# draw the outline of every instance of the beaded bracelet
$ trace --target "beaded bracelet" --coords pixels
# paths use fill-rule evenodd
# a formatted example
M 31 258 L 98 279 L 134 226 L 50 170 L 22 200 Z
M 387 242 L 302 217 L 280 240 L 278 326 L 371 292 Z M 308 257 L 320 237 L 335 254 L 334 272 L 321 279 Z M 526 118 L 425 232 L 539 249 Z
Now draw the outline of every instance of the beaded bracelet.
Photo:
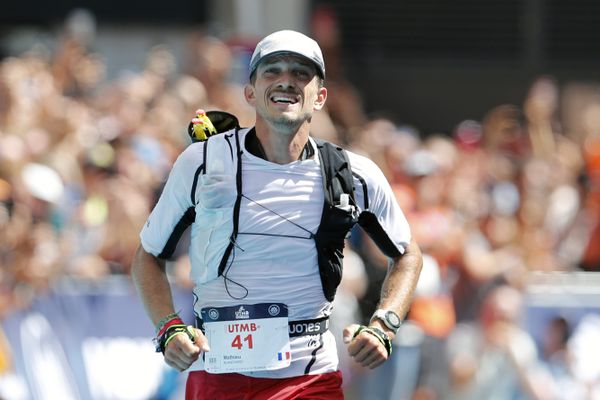
M 176 319 L 180 319 L 178 312 L 174 312 L 170 314 L 169 314 L 163 318 L 157 323 L 156 328 L 157 335 L 162 331 L 164 330 L 166 324 L 170 321 Z
M 170 327 L 184 324 L 183 320 L 179 318 L 173 318 L 164 324 L 160 331 L 157 334 L 159 337 L 165 333 Z

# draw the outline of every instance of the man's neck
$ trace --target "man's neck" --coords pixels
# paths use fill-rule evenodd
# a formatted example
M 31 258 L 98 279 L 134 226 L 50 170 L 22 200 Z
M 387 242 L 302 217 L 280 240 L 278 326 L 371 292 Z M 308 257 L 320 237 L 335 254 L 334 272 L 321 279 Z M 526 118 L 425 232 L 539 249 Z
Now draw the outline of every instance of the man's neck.
M 272 129 L 262 121 L 257 120 L 256 127 L 256 135 L 259 140 L 265 155 L 268 161 L 279 164 L 287 164 L 299 159 L 308 141 L 310 126 L 308 122 L 303 123 L 294 133 L 279 133 Z

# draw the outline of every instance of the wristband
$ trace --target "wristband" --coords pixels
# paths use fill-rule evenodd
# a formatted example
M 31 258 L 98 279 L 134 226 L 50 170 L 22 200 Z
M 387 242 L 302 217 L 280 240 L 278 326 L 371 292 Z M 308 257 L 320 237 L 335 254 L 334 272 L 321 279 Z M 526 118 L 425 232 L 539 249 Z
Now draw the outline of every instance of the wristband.
M 171 321 L 175 319 L 180 319 L 179 313 L 175 312 L 170 314 L 169 314 L 163 318 L 157 323 L 156 328 L 157 336 L 161 336 L 160 335 L 165 329 L 165 325 Z M 183 324 L 183 322 L 180 323 Z
M 362 325 L 354 332 L 353 338 L 354 338 L 363 332 L 370 334 L 376 337 L 379 341 L 385 348 L 387 352 L 388 358 L 392 353 L 392 343 L 387 334 L 378 328 L 376 327 L 369 327 Z
M 194 342 L 196 334 L 195 335 L 194 327 L 190 325 L 187 326 L 183 324 L 176 324 L 168 327 L 163 334 L 153 339 L 153 341 L 156 347 L 155 348 L 156 352 L 160 352 L 164 354 L 165 350 L 167 346 L 174 337 L 181 334 L 186 334 L 191 341 Z
M 169 327 L 176 325 L 185 325 L 185 323 L 178 317 L 176 317 L 171 319 L 164 323 L 158 331 L 157 333 L 157 337 L 159 337 L 163 335 Z

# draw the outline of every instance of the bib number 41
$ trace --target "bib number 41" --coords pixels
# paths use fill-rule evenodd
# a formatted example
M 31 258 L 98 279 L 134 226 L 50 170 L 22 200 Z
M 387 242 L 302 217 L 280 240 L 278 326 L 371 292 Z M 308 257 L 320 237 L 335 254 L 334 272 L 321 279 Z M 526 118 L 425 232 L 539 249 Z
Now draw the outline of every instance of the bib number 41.
M 247 342 L 247 347 L 250 349 L 254 348 L 253 347 L 253 341 L 252 334 L 248 334 L 248 335 L 244 337 L 242 343 L 242 340 L 241 335 L 236 335 L 231 344 L 231 347 L 236 348 L 240 351 L 244 345 L 243 342 Z
M 236 372 L 274 370 L 285 368 L 291 364 L 291 350 L 289 334 L 289 323 L 287 315 L 287 306 L 282 303 L 261 303 L 257 304 L 247 304 L 223 307 L 209 307 L 201 309 L 201 313 L 204 324 L 205 334 L 209 342 L 211 350 L 204 364 L 206 370 L 210 373 L 227 373 Z

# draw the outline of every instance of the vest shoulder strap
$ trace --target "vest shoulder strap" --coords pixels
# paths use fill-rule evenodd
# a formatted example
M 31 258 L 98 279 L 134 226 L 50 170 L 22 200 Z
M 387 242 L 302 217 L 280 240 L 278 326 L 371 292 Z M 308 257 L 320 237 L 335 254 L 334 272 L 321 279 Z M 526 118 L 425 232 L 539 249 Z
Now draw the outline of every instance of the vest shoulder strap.
M 350 204 L 355 204 L 353 177 L 350 162 L 345 150 L 341 147 L 321 139 L 315 139 L 320 156 L 325 198 L 325 202 L 330 205 L 339 204 L 341 195 L 345 193 L 349 196 Z
M 321 140 L 316 140 L 321 160 L 321 165 L 324 189 L 324 204 L 320 224 L 314 237 L 317 254 L 322 287 L 325 297 L 329 301 L 333 301 L 338 286 L 341 281 L 343 265 L 343 250 L 346 238 L 352 228 L 357 222 L 352 171 L 347 154 L 342 148 L 331 143 Z M 344 200 L 343 195 L 348 196 Z

